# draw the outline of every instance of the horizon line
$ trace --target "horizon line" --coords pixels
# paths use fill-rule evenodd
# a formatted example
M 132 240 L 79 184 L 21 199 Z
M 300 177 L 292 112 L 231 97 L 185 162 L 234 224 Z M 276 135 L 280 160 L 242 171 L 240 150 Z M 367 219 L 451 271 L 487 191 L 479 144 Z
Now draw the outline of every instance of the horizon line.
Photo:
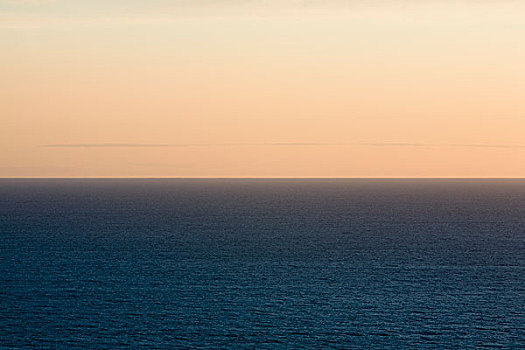
M 417 180 L 448 179 L 452 180 L 456 179 L 467 180 L 525 180 L 525 176 L 520 177 L 510 176 L 489 176 L 485 177 L 481 176 L 195 176 L 191 177 L 187 176 L 0 176 L 0 180 L 15 179 L 65 179 L 129 179 L 170 179 L 207 180 L 222 179 L 226 180 L 261 179 L 275 180 L 284 179 L 290 180 L 313 179 L 326 180 L 331 179 L 335 180 L 354 179 L 372 180 L 376 179 L 409 180 Z

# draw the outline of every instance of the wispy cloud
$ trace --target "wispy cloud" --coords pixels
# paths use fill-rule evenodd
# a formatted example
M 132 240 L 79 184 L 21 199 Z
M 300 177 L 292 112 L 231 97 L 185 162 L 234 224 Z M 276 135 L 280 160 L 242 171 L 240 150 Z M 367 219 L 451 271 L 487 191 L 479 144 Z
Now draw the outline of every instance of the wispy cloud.
M 483 148 L 501 148 L 508 149 L 525 148 L 525 145 L 511 144 L 464 144 L 460 145 L 450 145 L 453 146 L 464 147 Z
M 362 145 L 365 146 L 384 147 L 422 147 L 435 146 L 430 144 L 416 143 L 362 143 L 358 145 Z
M 222 146 L 226 147 L 245 146 L 328 146 L 347 145 L 349 144 L 306 142 L 277 142 L 275 143 L 84 143 L 62 144 L 51 144 L 41 145 L 41 147 L 50 148 L 160 148 L 193 147 L 207 147 Z
M 23 165 L 13 166 L 0 166 L 0 176 L 30 176 L 36 174 L 55 175 L 59 174 L 68 175 L 72 175 L 79 172 L 89 172 L 92 170 L 90 168 L 80 167 L 60 166 L 38 165 L 29 165 L 31 166 Z
M 160 144 L 128 143 L 79 143 L 77 144 L 51 144 L 43 145 L 40 147 L 53 148 L 149 148 L 178 147 L 182 147 L 197 146 L 193 144 Z
M 385 147 L 448 147 L 471 148 L 484 148 L 507 149 L 525 149 L 525 145 L 515 144 L 434 144 L 420 143 L 398 142 L 387 142 L 365 143 L 360 142 L 348 143 L 334 143 L 312 142 L 276 142 L 272 143 L 84 143 L 62 144 L 53 144 L 41 145 L 41 147 L 50 148 L 167 148 L 190 147 L 234 147 L 257 146 L 294 147 L 352 146 Z
M 326 143 L 306 142 L 288 142 L 290 143 L 282 142 L 278 142 L 280 143 L 275 143 L 257 144 L 253 144 L 256 145 L 277 146 L 330 146 L 345 145 L 347 144 L 339 143 Z
M 359 144 L 364 146 L 387 147 L 447 147 L 470 148 L 484 148 L 507 149 L 516 149 L 525 148 L 525 145 L 513 144 L 460 144 L 437 144 L 415 143 L 386 143 L 365 143 Z

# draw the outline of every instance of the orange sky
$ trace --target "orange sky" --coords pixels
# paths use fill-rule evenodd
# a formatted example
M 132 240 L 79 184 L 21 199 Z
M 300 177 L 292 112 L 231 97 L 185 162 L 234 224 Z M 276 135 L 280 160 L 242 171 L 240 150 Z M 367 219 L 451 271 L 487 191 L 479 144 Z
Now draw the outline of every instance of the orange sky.
M 525 4 L 520 1 L 400 1 L 185 1 L 150 1 L 0 0 L 0 177 L 157 176 L 182 177 L 525 177 Z

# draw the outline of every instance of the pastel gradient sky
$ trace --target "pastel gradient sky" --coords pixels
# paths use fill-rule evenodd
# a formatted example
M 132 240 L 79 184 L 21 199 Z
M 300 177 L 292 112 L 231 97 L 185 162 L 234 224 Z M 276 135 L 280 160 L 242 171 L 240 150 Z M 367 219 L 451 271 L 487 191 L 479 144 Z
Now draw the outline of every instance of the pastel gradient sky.
M 505 0 L 454 1 L 410 0 L 335 1 L 220 0 L 117 0 L 0 0 L 0 177 L 398 177 L 525 177 L 525 2 Z

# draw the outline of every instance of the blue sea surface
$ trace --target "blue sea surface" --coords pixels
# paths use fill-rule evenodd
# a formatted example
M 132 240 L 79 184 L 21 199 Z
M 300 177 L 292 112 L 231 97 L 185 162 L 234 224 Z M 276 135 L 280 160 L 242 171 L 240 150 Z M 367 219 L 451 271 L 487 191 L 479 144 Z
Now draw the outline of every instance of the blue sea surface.
M 485 348 L 525 349 L 525 180 L 308 180 L 66 179 L 42 180 L 0 179 L 0 348 L 60 348 L 64 349 L 145 348 L 317 349 L 322 348 L 404 349 Z

